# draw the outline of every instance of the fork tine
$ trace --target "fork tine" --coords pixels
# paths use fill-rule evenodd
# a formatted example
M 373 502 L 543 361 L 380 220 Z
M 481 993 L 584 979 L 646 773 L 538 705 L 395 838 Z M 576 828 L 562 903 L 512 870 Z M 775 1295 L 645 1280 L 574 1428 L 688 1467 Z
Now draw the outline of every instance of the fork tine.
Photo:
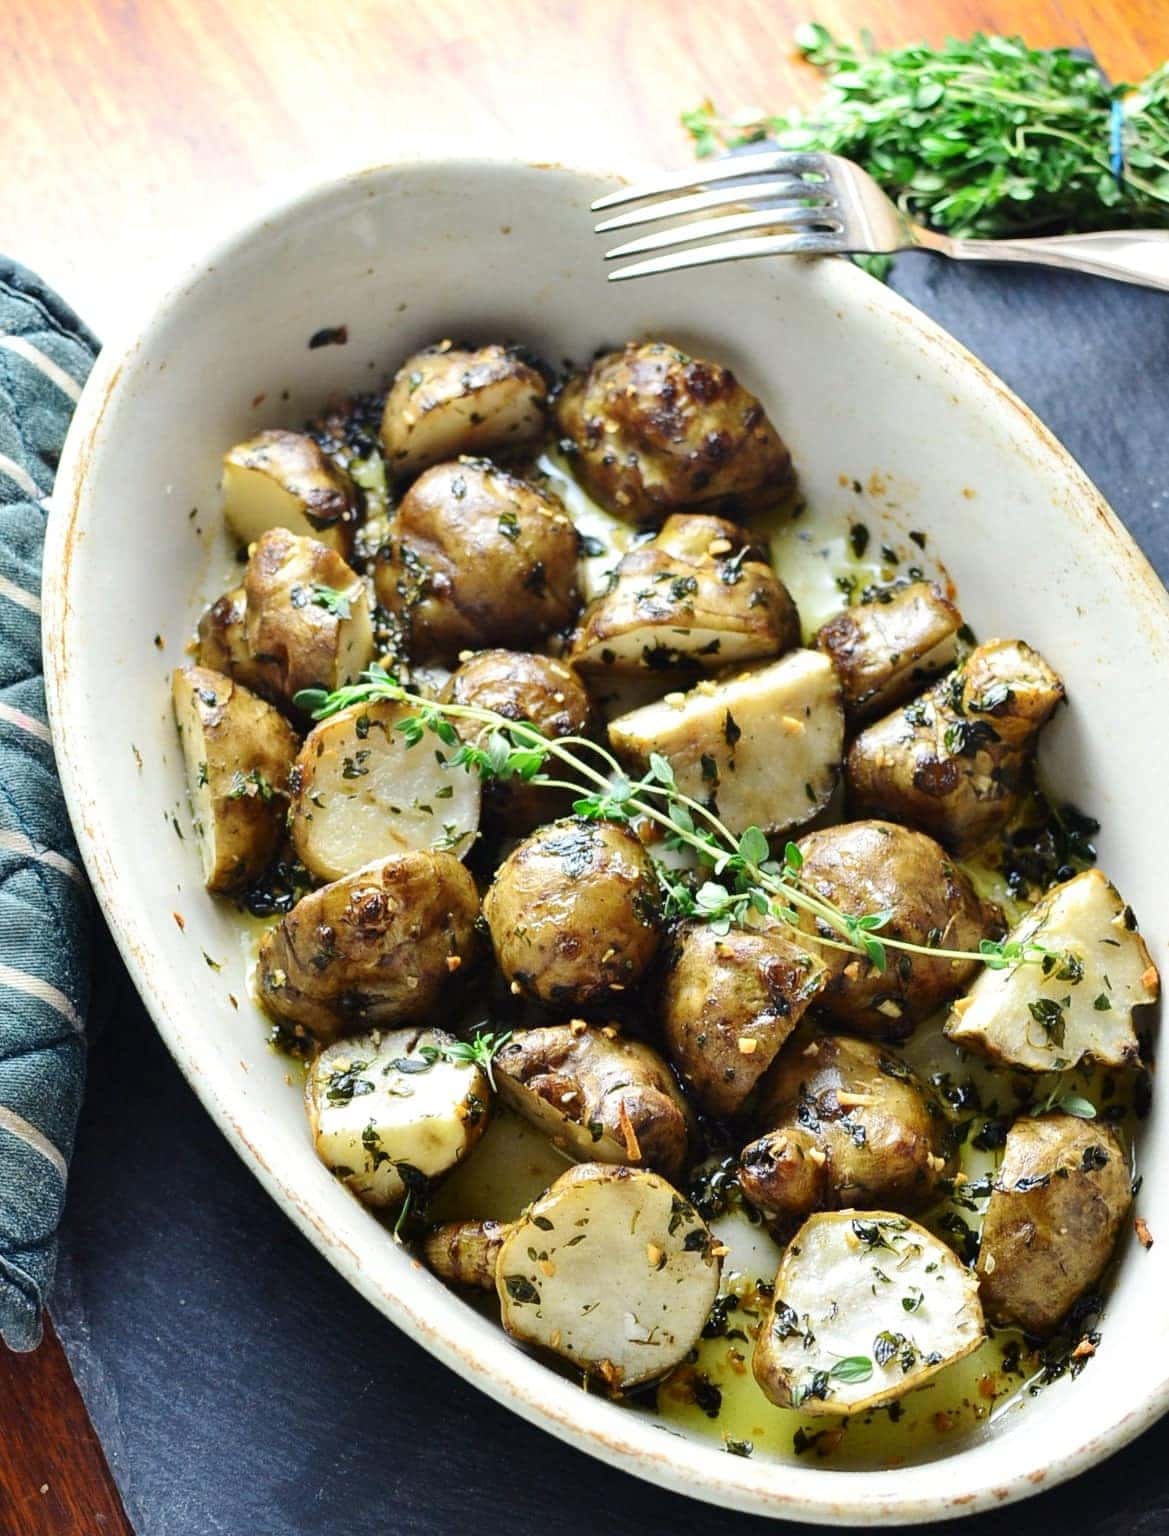
M 832 205 L 825 207 L 807 207 L 796 203 L 774 207 L 731 214 L 720 218 L 695 221 L 659 231 L 628 242 L 606 252 L 605 259 L 610 260 L 704 240 L 713 240 L 745 230 L 823 225 L 832 233 L 841 233 L 843 228 L 839 218 L 831 211 Z
M 624 188 L 595 200 L 591 206 L 592 211 L 598 211 L 670 192 L 753 175 L 779 173 L 798 175 L 808 172 L 826 172 L 825 156 L 812 152 L 765 151 L 739 156 L 710 167 L 674 173 L 655 181 Z
M 606 233 L 643 224 L 724 207 L 735 208 L 762 198 L 781 198 L 791 200 L 796 197 L 803 201 L 824 203 L 832 200 L 833 193 L 826 183 L 807 183 L 796 178 L 788 178 L 759 182 L 743 187 L 729 187 L 707 190 L 637 208 L 598 223 L 595 227 L 595 233 Z
M 653 258 L 613 270 L 609 274 L 609 281 L 619 281 L 689 268 L 772 255 L 822 255 L 839 253 L 846 248 L 843 235 L 814 234 L 756 237 L 724 241 L 690 250 Z

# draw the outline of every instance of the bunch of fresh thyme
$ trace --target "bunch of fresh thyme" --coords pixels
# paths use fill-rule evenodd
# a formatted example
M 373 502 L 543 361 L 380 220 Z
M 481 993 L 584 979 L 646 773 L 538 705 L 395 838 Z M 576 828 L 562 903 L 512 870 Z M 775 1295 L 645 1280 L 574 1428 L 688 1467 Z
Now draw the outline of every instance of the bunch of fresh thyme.
M 433 701 L 412 692 L 376 664 L 364 672 L 360 682 L 329 692 L 315 688 L 297 693 L 295 703 L 318 721 L 351 706 L 383 700 L 406 704 L 416 711 L 393 726 L 411 747 L 430 734 L 456 751 L 450 762 L 490 780 L 520 779 L 577 795 L 572 807 L 579 817 L 625 823 L 644 819 L 662 828 L 668 848 L 692 851 L 705 878 L 696 887 L 657 862 L 667 916 L 695 917 L 723 933 L 753 912 L 798 927 L 801 912 L 815 919 L 815 932 L 800 929 L 800 938 L 828 948 L 864 955 L 878 972 L 886 971 L 888 949 L 959 961 L 977 959 L 994 970 L 1020 963 L 1037 963 L 1049 971 L 1061 958 L 1040 943 L 983 940 L 977 953 L 916 944 L 881 933 L 893 914 L 889 910 L 856 916 L 842 911 L 801 881 L 802 856 L 796 844 L 787 842 L 782 859 L 773 858 L 765 833 L 752 825 L 737 838 L 712 809 L 679 790 L 669 761 L 652 753 L 646 774 L 632 780 L 605 746 L 581 736 L 548 738 L 530 723 L 514 722 L 488 708 Z M 469 721 L 480 728 L 472 739 L 461 741 L 452 720 Z M 545 772 L 550 759 L 575 778 Z
M 859 48 L 839 41 L 822 25 L 808 24 L 796 31 L 797 47 L 828 78 L 823 100 L 806 115 L 797 109 L 771 114 L 750 110 L 725 117 L 709 102 L 682 117 L 700 156 L 767 138 L 789 150 L 815 149 L 842 154 L 864 167 L 911 218 L 956 235 L 996 238 L 1022 234 L 1164 224 L 1169 220 L 1169 64 L 1162 65 L 1139 86 L 1107 85 L 1093 62 L 1066 49 L 1036 50 L 1017 37 L 980 34 L 933 49 L 920 44 L 878 52 L 866 37 Z

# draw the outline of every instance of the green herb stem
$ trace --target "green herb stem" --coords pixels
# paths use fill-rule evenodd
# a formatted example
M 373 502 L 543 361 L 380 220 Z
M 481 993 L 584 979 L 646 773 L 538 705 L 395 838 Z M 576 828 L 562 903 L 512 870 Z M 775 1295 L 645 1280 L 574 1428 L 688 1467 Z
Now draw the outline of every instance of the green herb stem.
M 707 881 L 694 898 L 659 865 L 659 872 L 669 896 L 689 914 L 720 922 L 741 921 L 749 910 L 772 914 L 815 945 L 866 957 L 880 972 L 886 968 L 885 949 L 960 962 L 975 960 L 1001 968 L 1006 963 L 1051 963 L 1053 953 L 1038 945 L 985 942 L 980 952 L 936 948 L 877 933 L 889 919 L 889 912 L 856 916 L 843 912 L 801 881 L 799 851 L 789 844 L 782 865 L 770 857 L 768 839 L 755 827 L 738 839 L 715 811 L 678 789 L 667 761 L 652 753 L 649 772 L 632 782 L 616 757 L 601 744 L 581 736 L 547 737 L 529 722 L 514 722 L 487 708 L 435 701 L 414 693 L 376 665 L 363 674 L 363 681 L 331 692 L 306 690 L 297 695 L 296 704 L 320 721 L 354 705 L 385 700 L 417 708 L 418 714 L 397 723 L 412 745 L 429 728 L 451 744 L 457 739 L 448 720 L 476 723 L 480 731 L 460 748 L 463 764 L 485 778 L 518 776 L 538 786 L 583 795 L 575 804 L 579 814 L 626 822 L 643 817 L 662 829 L 673 844 L 690 848 L 716 877 L 730 872 L 732 887 Z M 551 756 L 580 776 L 576 781 L 544 773 L 543 764 Z M 802 911 L 839 936 L 800 928 L 796 917 Z M 487 1070 L 500 1043 L 484 1037 L 482 1061 Z M 588 760 L 588 753 L 601 760 L 606 772 Z M 503 743 L 493 755 L 492 743 Z

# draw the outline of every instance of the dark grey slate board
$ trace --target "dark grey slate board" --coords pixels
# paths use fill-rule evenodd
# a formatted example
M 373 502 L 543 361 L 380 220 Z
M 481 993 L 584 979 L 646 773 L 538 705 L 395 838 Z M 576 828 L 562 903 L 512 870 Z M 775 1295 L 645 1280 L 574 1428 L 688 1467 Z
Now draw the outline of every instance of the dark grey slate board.
M 768 1522 L 717 1512 L 628 1478 L 520 1422 L 433 1361 L 352 1293 L 260 1191 L 180 1078 L 112 957 L 101 980 L 108 1020 L 96 1047 L 70 1190 L 56 1319 L 139 1536 L 438 1536 L 473 1518 L 530 1536 L 662 1531 L 684 1536 L 778 1530 Z M 1140 541 L 1164 578 L 1169 576 L 1169 443 L 1164 402 L 1169 384 L 1169 296 L 1058 274 L 965 269 L 914 257 L 900 260 L 894 285 L 954 333 L 1008 382 L 1064 440 Z M 1169 1425 L 1167 1420 L 1103 1467 L 1024 1506 L 971 1520 L 959 1528 L 972 1536 L 1057 1528 L 1083 1536 L 1146 1536 L 1169 1530 Z M 1085 1413 L 1091 1413 L 1091 1371 L 1084 1377 Z

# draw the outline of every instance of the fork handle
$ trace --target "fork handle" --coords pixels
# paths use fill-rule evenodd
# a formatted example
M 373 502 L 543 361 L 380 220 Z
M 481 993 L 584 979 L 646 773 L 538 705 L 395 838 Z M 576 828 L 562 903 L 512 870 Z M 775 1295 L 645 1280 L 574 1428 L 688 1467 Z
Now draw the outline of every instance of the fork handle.
M 1169 292 L 1169 230 L 1130 230 L 1039 238 L 988 240 L 948 237 L 940 240 L 930 231 L 921 242 L 956 259 L 1041 265 L 1082 272 Z

